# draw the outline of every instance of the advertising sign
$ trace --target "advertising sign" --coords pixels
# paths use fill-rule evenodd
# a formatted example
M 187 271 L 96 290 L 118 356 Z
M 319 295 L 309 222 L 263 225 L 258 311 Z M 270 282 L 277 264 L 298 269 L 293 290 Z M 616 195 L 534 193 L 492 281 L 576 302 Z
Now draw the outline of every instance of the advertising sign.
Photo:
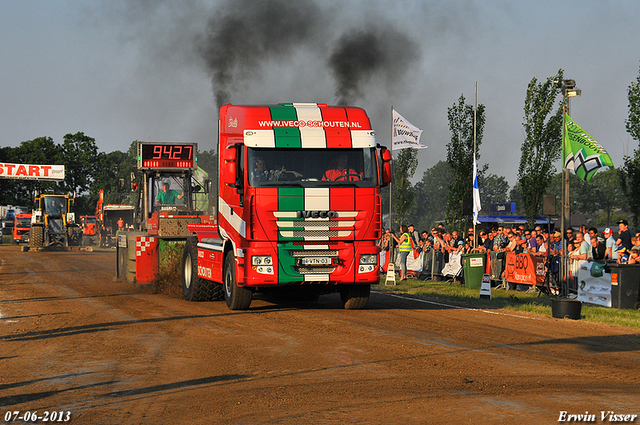
M 545 278 L 545 257 L 539 256 L 535 256 L 528 254 L 524 254 L 506 253 L 505 272 L 505 276 L 507 281 L 511 283 L 530 285 L 543 285 Z
M 65 165 L 40 165 L 22 164 L 0 163 L 0 178 L 37 180 L 64 180 L 65 176 Z

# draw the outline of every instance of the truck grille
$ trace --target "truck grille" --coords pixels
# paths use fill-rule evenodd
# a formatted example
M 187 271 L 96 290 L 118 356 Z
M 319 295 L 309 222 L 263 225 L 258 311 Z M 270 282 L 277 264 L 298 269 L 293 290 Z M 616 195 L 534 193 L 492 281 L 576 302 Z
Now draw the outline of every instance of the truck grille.
M 280 234 L 285 237 L 302 238 L 320 239 L 319 238 L 327 239 L 331 237 L 346 237 L 351 235 L 353 231 L 347 230 L 348 231 L 336 230 L 300 230 L 286 231 L 280 230 Z
M 356 219 L 358 213 L 355 211 L 330 211 L 334 214 L 331 219 L 313 218 L 306 218 L 302 220 L 298 219 L 300 211 L 274 211 L 278 233 L 281 239 L 303 239 L 306 241 L 311 241 L 353 238 L 355 229 Z

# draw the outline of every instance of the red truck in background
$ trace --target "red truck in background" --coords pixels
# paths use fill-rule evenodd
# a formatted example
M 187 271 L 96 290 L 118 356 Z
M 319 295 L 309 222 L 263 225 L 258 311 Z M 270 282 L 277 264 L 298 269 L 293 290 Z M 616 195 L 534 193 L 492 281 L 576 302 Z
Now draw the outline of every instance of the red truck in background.
M 293 103 L 268 106 L 247 106 L 225 105 L 220 110 L 218 155 L 219 164 L 217 220 L 211 224 L 188 224 L 194 236 L 186 239 L 181 270 L 183 296 L 189 300 L 204 300 L 223 296 L 230 310 L 244 310 L 250 307 L 253 291 L 295 289 L 301 297 L 313 299 L 324 293 L 339 292 L 345 309 L 363 309 L 368 302 L 371 285 L 379 282 L 378 250 L 375 244 L 382 232 L 380 188 L 391 181 L 391 153 L 377 144 L 367 114 L 362 108 Z
M 32 214 L 20 213 L 15 215 L 14 221 L 13 232 L 13 244 L 25 243 L 29 243 L 29 233 L 31 226 L 31 220 Z

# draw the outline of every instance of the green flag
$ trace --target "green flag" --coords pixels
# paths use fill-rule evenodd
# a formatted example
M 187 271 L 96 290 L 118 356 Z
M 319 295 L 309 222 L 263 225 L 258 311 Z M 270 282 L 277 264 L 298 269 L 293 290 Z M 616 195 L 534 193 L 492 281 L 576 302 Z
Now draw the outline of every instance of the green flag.
M 590 135 L 577 125 L 571 117 L 565 113 L 565 128 L 563 144 L 563 153 L 564 167 L 573 170 L 577 177 L 589 182 L 595 173 L 602 167 L 609 167 L 613 168 L 613 163 L 610 156 L 600 144 Z

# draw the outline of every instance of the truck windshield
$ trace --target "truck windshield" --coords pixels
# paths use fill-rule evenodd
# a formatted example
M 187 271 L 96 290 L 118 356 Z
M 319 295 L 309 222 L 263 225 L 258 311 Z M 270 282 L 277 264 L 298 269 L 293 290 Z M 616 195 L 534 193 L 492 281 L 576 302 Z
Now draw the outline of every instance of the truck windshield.
M 31 219 L 29 218 L 16 218 L 16 226 L 19 227 L 30 227 L 31 221 Z
M 273 187 L 293 185 L 307 187 L 349 186 L 354 187 L 373 187 L 377 185 L 377 173 L 375 153 L 375 149 L 371 148 L 357 149 L 274 149 L 248 148 L 247 159 L 248 178 L 250 186 L 259 187 Z
M 49 196 L 45 198 L 45 208 L 46 212 L 50 217 L 54 218 L 58 218 L 67 213 L 67 209 L 66 200 L 64 197 L 57 197 Z

